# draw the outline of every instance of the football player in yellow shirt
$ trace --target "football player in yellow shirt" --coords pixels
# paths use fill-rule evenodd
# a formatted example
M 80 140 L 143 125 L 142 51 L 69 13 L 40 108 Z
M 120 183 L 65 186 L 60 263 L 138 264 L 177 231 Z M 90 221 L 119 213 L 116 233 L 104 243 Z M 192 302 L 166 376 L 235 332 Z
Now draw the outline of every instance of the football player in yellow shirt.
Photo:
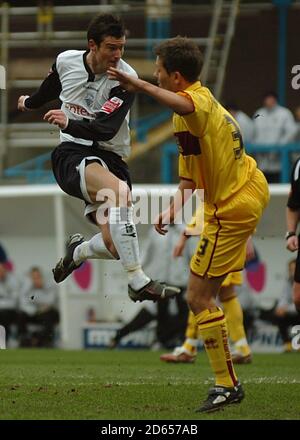
M 161 213 L 155 223 L 156 231 L 163 235 L 167 232 L 166 225 L 173 222 L 178 210 L 183 206 L 191 192 L 197 189 L 204 189 L 204 227 L 199 244 L 191 261 L 191 269 L 187 291 L 187 299 L 191 310 L 195 316 L 215 378 L 215 385 L 209 392 L 207 398 L 197 410 L 201 412 L 215 411 L 229 404 L 241 402 L 244 397 L 244 392 L 234 370 L 228 344 L 228 335 L 224 313 L 216 304 L 216 297 L 222 284 L 228 273 L 243 270 L 246 253 L 246 242 L 255 229 L 269 200 L 268 184 L 262 172 L 258 169 L 255 161 L 245 153 L 241 134 L 237 122 L 201 83 L 198 79 L 202 68 L 202 56 L 197 44 L 187 38 L 177 37 L 161 43 L 156 49 L 156 76 L 159 87 L 111 68 L 107 69 L 110 77 L 119 81 L 124 89 L 146 93 L 174 111 L 173 123 L 179 151 L 179 170 L 180 182 L 172 203 L 166 210 Z

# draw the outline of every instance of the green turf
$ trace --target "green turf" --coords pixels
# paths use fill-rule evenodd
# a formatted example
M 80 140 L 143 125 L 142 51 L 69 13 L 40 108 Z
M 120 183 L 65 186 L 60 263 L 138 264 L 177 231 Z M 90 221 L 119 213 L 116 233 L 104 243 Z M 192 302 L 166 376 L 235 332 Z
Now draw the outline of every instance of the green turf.
M 195 364 L 165 364 L 159 361 L 159 353 L 148 351 L 70 351 L 48 350 L 19 350 L 0 350 L 0 419 L 117 419 L 121 420 L 138 419 L 163 419 L 184 420 L 209 419 L 300 419 L 300 353 L 287 354 L 255 355 L 253 364 L 237 366 L 237 373 L 244 386 L 246 397 L 241 404 L 228 407 L 220 412 L 204 415 L 200 415 L 194 412 L 206 396 L 208 388 L 214 381 L 204 352 L 199 355 Z

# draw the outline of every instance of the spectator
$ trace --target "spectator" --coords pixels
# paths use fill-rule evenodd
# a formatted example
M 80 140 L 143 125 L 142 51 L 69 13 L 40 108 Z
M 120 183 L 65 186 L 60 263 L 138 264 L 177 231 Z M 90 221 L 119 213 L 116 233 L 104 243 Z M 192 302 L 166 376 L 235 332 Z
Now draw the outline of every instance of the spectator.
M 236 120 L 238 123 L 241 130 L 242 137 L 244 142 L 247 143 L 251 143 L 253 140 L 254 130 L 254 126 L 253 121 L 247 114 L 240 110 L 238 106 L 234 103 L 229 103 L 226 107 L 227 109 Z
M 160 281 L 164 280 L 166 283 L 170 283 L 180 289 L 180 294 L 176 296 L 175 301 L 166 300 L 162 302 L 158 302 L 157 305 L 147 303 L 134 317 L 134 318 L 117 332 L 110 345 L 112 349 L 118 344 L 123 337 L 144 327 L 153 320 L 157 320 L 156 337 L 155 347 L 169 347 L 182 342 L 184 338 L 184 334 L 188 312 L 188 308 L 184 297 L 188 276 L 188 264 L 194 249 L 188 247 L 182 257 L 174 258 L 173 253 L 173 248 L 178 238 L 184 227 L 181 225 L 173 224 L 169 226 L 169 233 L 165 236 L 158 235 L 152 228 L 149 230 L 143 258 L 143 265 L 149 276 Z
M 9 339 L 11 332 L 11 325 L 16 323 L 17 314 L 16 312 L 18 297 L 18 282 L 16 278 L 13 273 L 9 272 L 6 267 L 5 263 L 0 263 L 0 325 L 5 326 L 7 340 Z
M 300 324 L 300 316 L 297 311 L 293 302 L 293 286 L 294 276 L 296 265 L 296 260 L 294 259 L 288 263 L 288 276 L 281 295 L 278 301 L 273 309 L 265 311 L 260 311 L 260 319 L 267 320 L 278 326 L 279 331 L 284 345 L 284 352 L 291 352 L 292 348 L 290 330 L 289 332 L 291 326 Z
M 256 111 L 254 117 L 254 136 L 253 141 L 255 144 L 266 145 L 284 145 L 294 141 L 297 130 L 297 127 L 292 112 L 288 109 L 278 104 L 277 94 L 273 91 L 265 93 L 263 100 L 263 106 Z M 281 168 L 281 163 L 278 154 L 270 152 L 271 153 L 257 153 L 255 157 L 259 167 L 265 174 L 270 183 L 279 181 L 279 179 Z
M 20 296 L 19 312 L 18 323 L 20 339 L 20 346 L 29 346 L 52 347 L 54 343 L 54 328 L 59 320 L 59 316 L 56 305 L 57 300 L 56 287 L 51 283 L 47 283 L 45 280 L 41 270 L 39 267 L 32 267 L 29 272 L 29 278 L 25 280 Z M 28 325 L 29 323 L 41 325 L 42 330 L 34 334 L 32 338 L 29 336 Z

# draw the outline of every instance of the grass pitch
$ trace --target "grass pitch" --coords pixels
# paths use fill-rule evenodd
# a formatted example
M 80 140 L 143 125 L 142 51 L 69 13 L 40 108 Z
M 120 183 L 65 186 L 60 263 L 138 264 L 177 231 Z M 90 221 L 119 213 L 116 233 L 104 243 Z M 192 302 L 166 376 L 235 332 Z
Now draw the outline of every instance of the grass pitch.
M 249 419 L 300 419 L 300 353 L 263 355 L 254 355 L 254 364 L 237 366 L 236 370 L 245 390 L 246 397 L 241 404 L 228 407 L 222 411 L 205 415 L 193 412 L 206 397 L 208 389 L 213 383 L 213 378 L 205 353 L 199 354 L 195 364 L 164 364 L 159 359 L 159 353 L 148 351 L 74 351 L 17 349 L 19 350 L 0 350 L 0 419 L 54 419 L 67 420 L 72 419 L 125 420 L 136 419 L 146 420 Z

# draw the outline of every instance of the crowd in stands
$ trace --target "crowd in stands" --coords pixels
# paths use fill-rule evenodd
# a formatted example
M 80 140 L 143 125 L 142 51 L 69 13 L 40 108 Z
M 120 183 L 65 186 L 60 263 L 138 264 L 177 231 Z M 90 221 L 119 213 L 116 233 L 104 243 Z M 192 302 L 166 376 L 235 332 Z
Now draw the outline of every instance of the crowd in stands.
M 240 126 L 243 138 L 245 144 L 270 145 L 282 146 L 296 142 L 300 142 L 300 106 L 295 109 L 294 114 L 287 108 L 279 105 L 277 94 L 272 91 L 265 93 L 261 107 L 255 111 L 252 119 L 238 107 L 236 103 L 228 103 L 226 106 L 228 110 L 235 118 Z M 272 152 L 262 152 L 254 155 L 259 167 L 264 173 L 269 183 L 275 183 L 280 181 L 281 162 L 278 153 Z M 294 155 L 292 155 L 292 162 L 294 159 Z
M 12 264 L 9 260 L 3 247 L 0 244 L 0 323 L 5 329 L 8 347 L 12 340 L 16 340 L 19 347 L 53 347 L 55 344 L 55 328 L 59 321 L 59 317 L 57 301 L 58 300 L 56 286 L 51 280 L 47 280 L 40 267 L 31 267 L 25 277 L 19 277 L 16 275 Z

